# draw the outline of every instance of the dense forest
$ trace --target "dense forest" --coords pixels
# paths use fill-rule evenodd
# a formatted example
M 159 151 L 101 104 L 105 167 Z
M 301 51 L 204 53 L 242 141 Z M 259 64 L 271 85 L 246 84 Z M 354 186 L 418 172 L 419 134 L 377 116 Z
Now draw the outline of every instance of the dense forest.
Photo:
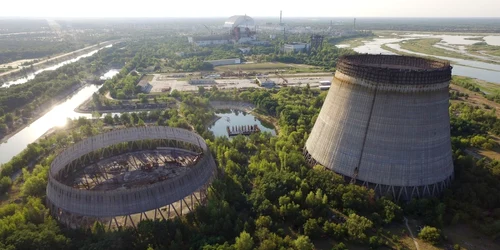
M 415 218 L 427 225 L 419 234 L 419 238 L 441 247 L 454 243 L 444 237 L 443 230 L 447 227 L 465 224 L 496 240 L 500 239 L 500 162 L 473 154 L 477 150 L 491 150 L 499 147 L 495 137 L 500 135 L 500 121 L 492 108 L 476 107 L 466 103 L 467 95 L 455 92 L 449 94 L 454 101 L 449 106 L 455 176 L 452 186 L 440 198 L 416 199 L 408 203 L 398 203 L 387 197 L 376 197 L 373 190 L 346 183 L 342 177 L 320 166 L 307 166 L 302 153 L 302 149 L 327 94 L 308 87 L 302 88 L 292 87 L 268 90 L 258 89 L 222 91 L 214 87 L 208 89 L 200 88 L 198 93 L 183 93 L 176 91 L 154 97 L 176 102 L 179 107 L 145 112 L 124 113 L 120 116 L 107 115 L 101 120 L 93 121 L 82 118 L 70 121 L 66 126 L 30 145 L 20 154 L 2 166 L 0 173 L 0 249 L 239 249 L 292 249 L 405 248 L 401 238 L 407 234 L 401 231 L 403 216 Z M 149 125 L 173 126 L 195 131 L 205 138 L 217 162 L 219 175 L 211 186 L 207 204 L 182 217 L 164 221 L 144 221 L 137 225 L 137 229 L 125 228 L 109 232 L 98 222 L 90 229 L 73 230 L 59 225 L 50 215 L 44 204 L 48 170 L 56 152 L 89 136 L 95 135 L 115 126 L 145 126 Z M 328 71 L 334 69 L 337 57 L 354 52 L 325 42 L 321 50 L 308 53 L 287 54 L 281 52 L 282 41 L 275 41 L 269 46 L 254 46 L 250 54 L 242 55 L 235 44 L 206 48 L 192 47 L 183 37 L 156 35 L 103 50 L 93 56 L 55 70 L 42 73 L 28 83 L 4 89 L 0 92 L 0 136 L 16 128 L 21 117 L 29 117 L 62 94 L 87 82 L 94 82 L 103 71 L 112 67 L 121 69 L 118 75 L 107 81 L 93 99 L 100 100 L 108 91 L 113 98 L 147 100 L 136 86 L 143 72 L 188 72 L 213 69 L 205 60 L 238 57 L 247 61 L 297 63 L 319 66 Z M 279 130 L 278 136 L 265 133 L 234 137 L 230 140 L 224 137 L 216 137 L 206 128 L 214 118 L 214 111 L 208 103 L 215 100 L 248 102 L 256 106 L 255 114 L 273 121 Z M 461 86 L 477 92 L 476 86 L 461 82 Z M 20 174 L 16 180 L 10 179 L 14 174 Z M 484 96 L 496 100 L 495 96 Z
M 172 93 L 182 103 L 179 110 L 169 110 L 110 117 L 96 124 L 82 118 L 69 123 L 69 128 L 31 145 L 22 154 L 3 166 L 1 184 L 4 192 L 10 189 L 19 190 L 21 202 L 0 207 L 0 241 L 6 249 L 251 249 L 312 249 L 319 246 L 336 249 L 346 249 L 350 247 L 377 248 L 385 245 L 395 249 L 403 247 L 399 235 L 382 229 L 401 222 L 403 214 L 419 218 L 427 225 L 421 237 L 436 244 L 444 241 L 439 229 L 451 225 L 466 223 L 495 238 L 499 237 L 499 190 L 500 167 L 497 161 L 474 158 L 466 153 L 468 148 L 489 148 L 493 146 L 489 133 L 498 134 L 496 130 L 500 123 L 494 112 L 461 103 L 451 104 L 450 110 L 456 179 L 441 199 L 419 199 L 407 204 L 398 204 L 387 198 L 376 199 L 373 191 L 362 187 L 345 183 L 342 177 L 319 166 L 311 168 L 306 165 L 301 150 L 313 125 L 326 94 L 305 87 L 274 90 L 221 91 L 216 88 L 195 93 Z M 182 127 L 195 130 L 206 138 L 219 166 L 220 177 L 215 180 L 210 190 L 208 204 L 181 218 L 165 221 L 145 221 L 140 223 L 136 230 L 129 228 L 108 232 L 98 222 L 90 231 L 61 228 L 49 215 L 43 203 L 48 167 L 53 157 L 51 146 L 63 147 L 102 130 L 103 125 L 143 126 L 147 123 Z M 280 128 L 278 136 L 274 137 L 267 133 L 255 134 L 248 137 L 239 136 L 231 139 L 216 137 L 204 127 L 214 114 L 207 106 L 209 100 L 230 100 L 251 102 L 256 105 L 258 113 L 275 118 Z M 32 172 L 23 170 L 22 179 L 11 187 L 9 175 L 18 169 L 22 169 L 40 156 L 43 156 Z
M 65 29 L 59 29 L 51 26 L 46 19 L 25 19 L 7 18 L 0 20 L 0 57 L 0 65 L 2 64 L 25 59 L 46 59 L 56 55 L 69 52 L 116 38 L 116 35 L 109 32 L 97 32 L 93 30 L 76 30 L 70 26 Z M 53 23 L 52 26 L 57 25 L 57 23 Z

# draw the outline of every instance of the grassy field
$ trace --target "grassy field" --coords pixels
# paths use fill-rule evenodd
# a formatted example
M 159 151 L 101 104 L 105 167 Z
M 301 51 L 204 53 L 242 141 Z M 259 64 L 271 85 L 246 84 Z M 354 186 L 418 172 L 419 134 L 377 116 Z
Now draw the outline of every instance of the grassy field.
M 466 77 L 454 76 L 450 86 L 451 90 L 460 92 L 468 95 L 468 98 L 461 98 L 458 100 L 452 100 L 452 102 L 463 102 L 473 106 L 479 107 L 483 110 L 488 111 L 495 110 L 497 117 L 500 117 L 500 104 L 489 100 L 485 98 L 482 93 L 469 90 L 476 86 L 482 92 L 487 92 L 491 94 L 500 94 L 500 85 Z M 467 225 L 454 225 L 443 228 L 443 233 L 449 242 L 460 245 L 462 249 L 500 249 L 498 242 L 495 242 L 488 237 L 480 233 Z M 480 157 L 485 157 L 492 159 L 500 160 L 500 148 L 497 146 L 491 150 L 477 149 L 473 148 L 469 149 Z M 500 142 L 500 138 L 491 134 L 490 137 L 498 143 Z
M 308 65 L 298 64 L 291 64 L 279 63 L 267 62 L 265 63 L 251 63 L 245 64 L 231 65 L 221 66 L 215 67 L 215 70 L 220 72 L 229 71 L 236 71 L 240 70 L 245 71 L 265 71 L 282 70 L 286 70 L 298 73 L 303 72 L 323 72 L 323 68 Z
M 464 102 L 473 106 L 478 107 L 484 110 L 494 110 L 497 116 L 500 116 L 500 104 L 493 101 L 489 100 L 485 97 L 483 93 L 487 93 L 487 95 L 495 95 L 500 94 L 500 85 L 480 80 L 459 76 L 454 76 L 450 88 L 452 90 L 469 95 L 467 99 L 462 98 L 459 100 L 452 100 L 452 102 Z M 495 160 L 500 160 L 500 147 L 497 146 L 490 150 L 480 149 L 471 148 L 470 151 L 474 153 L 475 157 L 479 158 L 484 157 Z M 500 144 L 500 138 L 490 134 L 490 137 Z M 479 88 L 480 92 L 472 91 L 471 88 Z
M 479 88 L 481 92 L 484 92 L 485 94 L 492 95 L 500 94 L 500 85 L 498 84 L 493 83 L 477 79 L 469 78 L 471 77 L 457 76 L 453 76 L 452 84 L 453 83 L 455 83 L 459 85 L 469 84 L 471 85 Z
M 438 38 L 431 38 L 429 39 L 418 39 L 405 41 L 398 43 L 402 49 L 408 50 L 414 52 L 426 54 L 430 57 L 435 56 L 442 56 L 455 58 L 468 60 L 479 61 L 489 63 L 500 64 L 500 61 L 492 59 L 492 60 L 481 59 L 476 57 L 470 56 L 463 53 L 456 52 L 440 48 L 433 46 L 442 40 Z M 483 51 L 486 55 L 500 56 L 500 49 L 494 47 L 499 47 L 497 46 L 482 45 L 486 49 L 482 49 L 476 48 L 477 51 L 469 50 L 471 54 L 486 56 L 480 54 L 479 51 Z M 407 53 L 396 50 L 391 48 L 384 44 L 381 48 L 392 52 L 397 54 L 404 55 L 412 55 L 411 53 Z M 472 46 L 476 45 L 471 45 L 466 47 L 468 49 Z
M 434 45 L 440 42 L 442 40 L 438 38 L 433 38 L 431 39 L 418 39 L 406 41 L 399 43 L 402 49 L 409 50 L 415 52 L 421 53 L 438 56 L 443 56 L 463 59 L 474 60 L 478 59 L 464 54 L 448 50 L 435 47 Z
M 400 55 L 415 56 L 414 54 L 410 53 L 403 52 L 392 48 L 386 45 L 387 44 L 382 44 L 381 47 L 383 49 L 394 53 Z M 426 57 L 424 58 L 433 58 L 430 56 Z M 421 56 L 419 57 L 423 57 L 425 56 Z
M 487 43 L 483 42 L 479 42 L 477 43 L 472 45 L 466 46 L 467 50 L 472 53 L 479 55 L 484 55 L 496 56 L 500 56 L 500 46 L 496 46 L 488 45 Z

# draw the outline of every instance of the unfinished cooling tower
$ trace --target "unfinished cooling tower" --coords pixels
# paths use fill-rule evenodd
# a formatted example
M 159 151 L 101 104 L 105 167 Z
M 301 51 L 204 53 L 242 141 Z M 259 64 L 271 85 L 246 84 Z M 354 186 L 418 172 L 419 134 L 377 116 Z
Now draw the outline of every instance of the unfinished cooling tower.
M 453 175 L 453 168 L 448 107 L 449 100 L 448 89 L 452 68 L 448 62 L 431 60 L 415 57 L 384 55 L 355 55 L 343 57 L 339 60 L 333 82 L 322 108 L 304 148 L 304 152 L 309 163 L 322 165 L 345 177 L 351 181 L 374 189 L 378 195 L 390 195 L 397 199 L 409 200 L 413 197 L 432 196 L 439 195 L 450 182 Z

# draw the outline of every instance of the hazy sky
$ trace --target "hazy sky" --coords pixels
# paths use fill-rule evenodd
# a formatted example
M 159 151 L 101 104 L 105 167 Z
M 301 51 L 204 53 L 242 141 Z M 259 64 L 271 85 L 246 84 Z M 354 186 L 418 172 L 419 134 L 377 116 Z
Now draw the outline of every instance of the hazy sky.
M 136 0 L 132 1 L 126 0 L 1 0 L 0 7 L 0 17 L 10 16 L 31 17 L 225 17 L 237 14 L 246 14 L 250 16 L 279 16 L 279 11 L 283 10 L 284 17 L 432 17 L 500 17 L 500 0 L 301 0 L 276 1 L 272 0 L 230 1 L 224 0 Z

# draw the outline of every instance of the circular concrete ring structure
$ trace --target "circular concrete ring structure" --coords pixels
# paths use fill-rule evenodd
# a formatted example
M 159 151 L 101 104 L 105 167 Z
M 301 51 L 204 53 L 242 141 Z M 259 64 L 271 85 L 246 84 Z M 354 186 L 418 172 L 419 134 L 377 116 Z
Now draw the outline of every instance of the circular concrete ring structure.
M 125 215 L 125 227 L 129 216 L 133 214 L 140 214 L 141 219 L 146 211 L 154 211 L 154 217 L 163 212 L 159 209 L 169 205 L 168 211 L 170 215 L 170 204 L 180 201 L 182 214 L 182 200 L 197 191 L 204 190 L 214 177 L 216 165 L 207 146 L 202 137 L 194 133 L 183 129 L 167 127 L 138 127 L 112 131 L 88 138 L 71 146 L 57 156 L 52 162 L 49 174 L 49 181 L 47 187 L 47 201 L 53 215 L 62 223 L 72 227 L 82 227 L 90 225 L 95 221 L 109 221 L 110 225 L 112 220 L 119 226 L 116 217 Z M 136 187 L 121 188 L 113 190 L 91 190 L 75 188 L 70 185 L 64 184 L 64 178 L 73 173 L 81 170 L 90 164 L 101 160 L 107 156 L 118 154 L 111 149 L 115 145 L 124 145 L 125 151 L 130 152 L 139 149 L 151 149 L 159 146 L 173 150 L 197 152 L 196 160 L 182 175 L 153 181 L 149 184 Z M 203 198 L 200 193 L 199 199 L 195 196 L 198 201 Z M 188 204 L 184 201 L 185 205 L 190 209 Z M 193 197 L 190 204 L 193 205 Z
M 453 175 L 453 167 L 448 106 L 449 102 L 448 86 L 451 79 L 451 67 L 448 62 L 431 60 L 415 57 L 384 55 L 355 55 L 342 57 L 339 61 L 333 81 L 322 108 L 304 148 L 306 157 L 310 164 L 320 164 L 344 176 L 351 181 L 374 189 L 380 195 L 391 195 L 398 199 L 408 199 L 415 197 L 438 195 L 449 183 Z

